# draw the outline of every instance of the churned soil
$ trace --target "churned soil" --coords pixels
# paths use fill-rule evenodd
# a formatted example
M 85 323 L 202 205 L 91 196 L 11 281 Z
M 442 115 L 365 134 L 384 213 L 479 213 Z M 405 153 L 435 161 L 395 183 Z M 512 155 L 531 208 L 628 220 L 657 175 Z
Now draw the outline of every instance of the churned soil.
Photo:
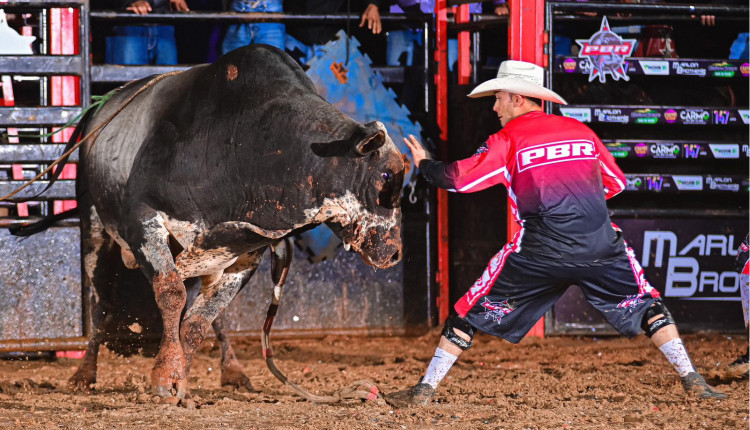
M 208 341 L 195 358 L 190 377 L 190 400 L 174 406 L 150 395 L 148 379 L 154 359 L 140 356 L 120 357 L 104 349 L 100 354 L 98 381 L 93 394 L 68 392 L 65 384 L 81 361 L 69 359 L 50 361 L 0 361 L 0 428 L 74 429 L 209 429 L 230 428 L 253 429 L 418 429 L 439 428 L 462 429 L 748 429 L 748 380 L 725 382 L 709 378 L 710 383 L 729 396 L 725 401 L 701 400 L 685 394 L 674 371 L 648 339 L 574 337 L 528 338 L 516 345 L 485 335 L 478 335 L 474 347 L 462 357 L 439 388 L 436 402 L 428 406 L 399 410 L 377 401 L 351 401 L 335 405 L 313 404 L 301 399 L 275 379 L 264 364 L 258 341 L 235 339 L 236 352 L 257 393 L 219 386 L 219 350 Z M 274 340 L 275 361 L 290 379 L 316 394 L 329 394 L 362 378 L 374 381 L 385 394 L 415 385 L 432 355 L 439 335 L 437 328 L 422 337 L 384 338 L 329 336 L 321 339 Z M 685 342 L 699 371 L 704 374 L 721 369 L 747 349 L 746 336 L 713 334 L 685 335 Z

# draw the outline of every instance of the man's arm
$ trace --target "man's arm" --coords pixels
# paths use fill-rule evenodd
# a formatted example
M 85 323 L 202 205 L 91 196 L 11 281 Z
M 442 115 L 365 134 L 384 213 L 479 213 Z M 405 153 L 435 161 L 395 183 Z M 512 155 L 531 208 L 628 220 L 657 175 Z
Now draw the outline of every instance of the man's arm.
M 482 145 L 472 157 L 450 163 L 444 163 L 439 161 L 431 160 L 415 137 L 410 135 L 408 139 L 404 139 L 407 145 L 412 152 L 414 161 L 419 168 L 422 175 L 432 185 L 452 191 L 459 192 L 476 192 L 501 183 L 509 187 L 510 176 L 505 164 L 507 146 L 505 145 L 504 134 L 499 133 L 490 137 L 487 143 Z

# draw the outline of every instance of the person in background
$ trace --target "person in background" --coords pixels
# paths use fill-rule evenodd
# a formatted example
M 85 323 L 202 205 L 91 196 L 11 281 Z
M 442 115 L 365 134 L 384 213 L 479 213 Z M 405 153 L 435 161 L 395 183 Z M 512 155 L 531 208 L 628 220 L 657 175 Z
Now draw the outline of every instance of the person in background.
M 327 14 L 354 13 L 363 12 L 359 21 L 358 29 L 366 30 L 373 35 L 378 35 L 382 33 L 382 23 L 379 9 L 381 5 L 379 0 L 285 0 L 284 5 L 285 10 L 289 13 L 309 14 L 314 15 Z M 288 28 L 286 40 L 286 50 L 304 64 L 319 52 L 321 46 L 334 39 L 338 31 L 347 28 L 347 23 L 342 21 L 331 24 L 315 23 L 299 23 Z M 295 50 L 300 53 L 294 54 Z
M 422 37 L 421 30 L 405 29 L 387 31 L 387 42 L 386 65 L 391 66 L 411 66 L 413 61 L 415 44 L 422 47 Z M 397 0 L 390 7 L 390 13 L 421 14 L 434 14 L 435 0 Z M 449 70 L 452 71 L 458 58 L 458 39 L 448 39 L 448 60 Z M 509 16 L 509 10 L 505 0 L 496 0 L 491 2 L 493 14 L 500 16 Z M 471 3 L 470 8 L 470 13 L 477 14 L 483 12 L 485 5 L 480 3 Z
M 106 53 L 105 62 L 111 64 L 134 65 L 174 65 L 178 63 L 177 51 L 174 27 L 169 25 L 149 24 L 140 24 L 138 25 L 119 25 L 112 28 L 112 36 L 106 37 Z M 103 8 L 109 8 L 117 10 L 127 10 L 139 15 L 146 15 L 153 12 L 186 11 L 190 10 L 184 0 L 110 0 L 99 3 Z
M 749 259 L 750 247 L 749 237 L 747 236 L 738 248 L 736 260 L 736 268 L 740 274 L 739 281 L 740 285 L 741 301 L 745 326 L 747 330 L 750 322 L 750 314 L 749 310 L 750 304 L 750 263 Z M 738 378 L 748 378 L 750 375 L 750 355 L 747 349 L 741 356 L 729 365 L 728 373 L 728 377 L 733 379 Z
M 454 307 L 455 313 L 448 317 L 437 348 L 420 383 L 410 388 L 385 397 L 393 407 L 428 404 L 436 392 L 438 385 L 462 353 L 471 347 L 476 329 L 517 344 L 572 283 L 578 285 L 587 299 L 619 333 L 631 337 L 644 331 L 678 373 L 685 391 L 703 398 L 726 398 L 724 394 L 714 391 L 697 372 L 679 335 L 675 322 L 657 290 L 647 281 L 632 249 L 624 242 L 621 230 L 610 221 L 606 201 L 624 190 L 626 179 L 613 157 L 593 131 L 577 120 L 544 113 L 541 100 L 567 105 L 559 95 L 543 86 L 544 71 L 540 66 L 520 61 L 503 61 L 496 77 L 479 85 L 471 92 L 470 97 L 494 96 L 494 108 L 503 129 L 489 138 L 472 157 L 450 163 L 432 160 L 414 136 L 405 140 L 422 175 L 434 186 L 457 192 L 476 192 L 498 184 L 506 185 L 511 201 L 511 210 L 522 229 L 489 263 L 485 271 Z
M 285 49 L 286 26 L 282 23 L 276 22 L 265 23 L 260 22 L 254 23 L 231 24 L 228 27 L 222 43 L 222 55 L 239 47 L 254 43 L 263 43 L 271 45 L 283 50 Z M 283 12 L 283 4 L 282 0 L 233 0 L 230 6 L 230 10 L 234 12 Z

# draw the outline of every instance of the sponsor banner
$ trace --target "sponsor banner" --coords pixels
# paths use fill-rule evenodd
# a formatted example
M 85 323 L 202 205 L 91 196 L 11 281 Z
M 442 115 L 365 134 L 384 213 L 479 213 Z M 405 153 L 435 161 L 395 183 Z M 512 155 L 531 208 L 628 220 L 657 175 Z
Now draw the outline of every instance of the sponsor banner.
M 680 109 L 678 115 L 679 119 L 682 124 L 698 125 L 706 125 L 711 123 L 711 115 L 708 110 L 696 109 Z
M 671 124 L 676 122 L 678 117 L 677 111 L 671 108 L 664 111 L 664 118 L 667 123 Z
M 583 108 L 563 107 L 559 107 L 562 116 L 575 119 L 583 123 L 588 123 L 592 122 L 591 108 Z
M 612 155 L 616 158 L 628 158 L 634 150 L 634 146 L 628 143 L 614 142 L 605 142 L 606 147 Z
M 725 110 L 713 109 L 713 123 L 719 125 L 730 125 L 743 124 L 744 121 L 741 116 L 741 112 L 738 110 Z
M 685 61 L 678 61 L 672 62 L 672 67 L 671 69 L 675 75 L 692 76 L 705 77 L 707 74 L 707 66 L 701 62 L 694 60 L 689 60 Z
M 705 179 L 705 186 L 707 190 L 715 191 L 738 192 L 748 192 L 748 182 L 746 178 L 735 176 L 707 176 Z
M 740 148 L 739 144 L 726 144 L 710 143 L 709 147 L 715 159 L 736 159 L 740 158 Z
M 744 192 L 748 192 L 748 179 L 740 176 L 732 175 L 725 176 L 679 175 L 639 174 L 626 174 L 627 183 L 626 186 L 626 191 L 660 192 L 670 193 L 688 191 L 721 192 L 729 192 L 733 193 Z
M 739 66 L 730 63 L 726 61 L 712 63 L 706 67 L 711 76 L 716 77 L 731 78 L 735 76 L 739 71 Z
M 653 143 L 649 146 L 649 150 L 653 158 L 664 159 L 675 159 L 680 158 L 681 152 L 680 145 L 675 144 L 663 143 Z
M 641 142 L 634 144 L 634 151 L 636 155 L 636 157 L 646 157 L 648 154 L 648 145 L 642 142 Z
M 674 191 L 674 185 L 669 177 L 658 175 L 648 175 L 644 177 L 645 181 L 644 184 L 645 191 L 655 192 L 670 191 Z
M 669 75 L 670 71 L 669 62 L 667 61 L 641 60 L 636 61 L 640 67 L 643 74 L 648 75 Z
M 706 144 L 694 142 L 689 143 L 683 143 L 682 146 L 684 158 L 689 159 L 696 159 L 709 157 L 709 153 L 706 148 Z
M 750 124 L 750 111 L 741 109 L 739 111 L 738 109 L 738 114 L 744 124 L 746 125 Z
M 696 125 L 723 125 L 730 126 L 745 125 L 750 123 L 750 115 L 748 109 L 738 109 L 732 108 L 720 109 L 693 107 L 628 106 L 576 105 L 563 107 L 556 107 L 563 116 L 574 118 L 582 122 L 622 124 L 636 124 L 640 125 L 667 124 Z
M 626 186 L 625 191 L 643 191 L 645 182 L 644 176 L 629 174 L 625 174 L 626 178 Z
M 735 143 L 716 143 L 705 141 L 693 141 L 677 140 L 673 141 L 657 140 L 629 140 L 625 139 L 614 141 L 603 140 L 605 147 L 617 158 L 648 158 L 671 159 L 747 159 L 750 155 L 750 145 Z
M 624 109 L 614 108 L 595 108 L 594 111 L 594 117 L 598 122 L 607 123 L 614 123 L 625 124 L 629 123 L 630 119 L 629 115 L 622 110 Z
M 578 71 L 577 62 L 575 59 L 571 58 L 567 58 L 562 61 L 561 66 L 562 64 L 562 69 L 567 73 L 574 73 Z
M 673 175 L 672 178 L 678 191 L 703 191 L 703 177 L 699 175 Z
M 750 63 L 742 60 L 717 60 L 695 59 L 665 59 L 643 58 L 628 58 L 623 63 L 623 68 L 627 75 L 673 76 L 711 77 L 730 78 L 747 78 L 750 74 Z M 594 68 L 590 64 L 588 58 L 582 59 L 575 57 L 556 57 L 554 71 L 568 73 L 591 74 Z
M 736 251 L 747 232 L 747 218 L 706 218 L 688 219 L 614 219 L 615 223 L 622 228 L 624 238 L 634 251 L 649 283 L 661 293 L 668 307 L 682 329 L 694 324 L 692 330 L 709 329 L 708 324 L 716 324 L 716 328 L 725 330 L 730 327 L 741 329 L 744 324 L 741 312 L 739 285 L 739 275 L 735 270 Z
M 661 112 L 655 109 L 649 108 L 644 108 L 640 109 L 636 109 L 629 114 L 635 124 L 657 124 L 662 116 Z

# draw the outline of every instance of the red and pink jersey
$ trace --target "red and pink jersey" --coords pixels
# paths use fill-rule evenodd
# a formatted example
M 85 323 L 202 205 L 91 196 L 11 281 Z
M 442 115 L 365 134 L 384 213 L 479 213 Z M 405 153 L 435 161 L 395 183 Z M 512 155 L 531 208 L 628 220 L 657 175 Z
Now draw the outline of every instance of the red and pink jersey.
M 419 167 L 426 179 L 434 185 L 456 192 L 476 192 L 497 184 L 506 185 L 511 201 L 511 209 L 522 228 L 515 244 L 515 250 L 526 256 L 551 260 L 560 264 L 591 265 L 601 264 L 625 251 L 623 243 L 612 228 L 605 200 L 621 192 L 625 187 L 625 176 L 616 164 L 613 157 L 593 131 L 579 121 L 538 111 L 534 111 L 513 119 L 499 132 L 491 136 L 472 157 L 450 163 L 427 160 L 422 161 Z

